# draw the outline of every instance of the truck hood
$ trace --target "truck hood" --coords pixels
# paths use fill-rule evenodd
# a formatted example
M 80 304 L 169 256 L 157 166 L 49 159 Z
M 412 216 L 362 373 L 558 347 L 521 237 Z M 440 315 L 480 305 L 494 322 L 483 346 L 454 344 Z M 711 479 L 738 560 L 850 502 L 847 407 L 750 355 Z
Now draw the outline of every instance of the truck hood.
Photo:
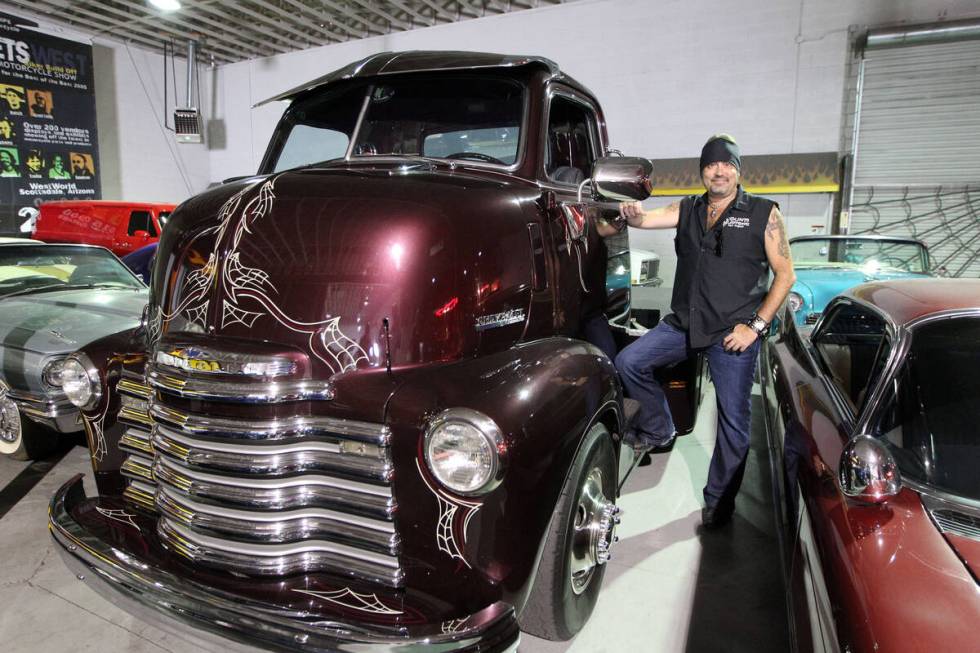
M 529 206 L 541 193 L 536 187 L 516 186 L 511 178 L 403 166 L 296 170 L 220 187 L 186 202 L 175 211 L 159 246 L 151 302 L 151 331 L 166 347 L 185 342 L 246 351 L 256 343 L 283 348 L 300 363 L 296 373 L 322 379 L 359 369 L 446 361 L 510 345 L 520 339 L 530 300 L 531 256 L 527 226 Z
M 18 296 L 0 300 L 0 336 L 4 349 L 21 349 L 43 354 L 70 353 L 99 338 L 138 325 L 148 298 L 147 290 L 102 289 L 56 291 Z

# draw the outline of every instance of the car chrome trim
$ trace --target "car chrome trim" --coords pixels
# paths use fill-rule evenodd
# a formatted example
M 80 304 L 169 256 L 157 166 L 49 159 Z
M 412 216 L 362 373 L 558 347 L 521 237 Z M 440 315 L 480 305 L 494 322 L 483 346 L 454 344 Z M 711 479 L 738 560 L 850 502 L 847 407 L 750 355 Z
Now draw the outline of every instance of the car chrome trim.
M 149 432 L 136 428 L 127 428 L 120 439 L 119 445 L 121 449 L 137 454 L 142 454 L 152 457 L 153 451 Z
M 154 479 L 152 468 L 152 461 L 148 458 L 134 454 L 127 457 L 123 462 L 120 468 L 120 473 L 125 477 L 152 483 Z
M 122 378 L 117 384 L 117 390 L 121 393 L 137 397 L 148 400 L 153 394 L 151 389 L 144 384 L 133 380 L 129 378 Z
M 227 381 L 210 378 L 204 379 L 191 375 L 165 370 L 155 363 L 148 363 L 146 370 L 148 385 L 162 393 L 170 394 L 185 398 L 234 403 L 265 404 L 306 401 L 325 401 L 334 399 L 334 390 L 330 382 L 305 379 L 289 381 L 255 382 Z
M 155 501 L 155 487 L 146 483 L 132 479 L 122 494 L 123 498 L 131 502 L 140 508 L 147 511 L 152 512 L 156 512 Z
M 512 652 L 521 638 L 513 609 L 502 603 L 495 603 L 460 621 L 461 627 L 454 632 L 443 632 L 439 623 L 408 627 L 400 630 L 328 619 L 311 619 L 292 610 L 272 606 L 206 586 L 196 580 L 187 580 L 145 562 L 135 553 L 118 547 L 92 534 L 72 516 L 86 500 L 80 474 L 61 487 L 50 502 L 49 527 L 60 554 L 73 572 L 111 602 L 119 604 L 151 622 L 179 633 L 193 626 L 198 634 L 211 636 L 218 645 L 229 643 L 224 638 L 287 651 L 361 653 L 445 653 L 449 651 L 483 651 L 490 653 Z

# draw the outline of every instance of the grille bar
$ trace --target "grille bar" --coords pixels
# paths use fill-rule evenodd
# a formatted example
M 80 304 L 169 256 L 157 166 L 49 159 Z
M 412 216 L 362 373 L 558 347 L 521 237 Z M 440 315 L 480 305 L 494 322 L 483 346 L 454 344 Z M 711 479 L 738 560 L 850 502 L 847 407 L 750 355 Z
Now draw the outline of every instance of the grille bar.
M 225 402 L 255 404 L 269 404 L 321 400 L 331 400 L 334 395 L 332 386 L 326 382 L 307 380 L 263 382 L 244 382 L 213 378 L 202 378 L 174 371 L 154 363 L 149 363 L 146 368 L 147 383 L 160 392 L 186 398 Z
M 156 504 L 161 513 L 174 522 L 189 527 L 195 532 L 216 536 L 231 536 L 238 540 L 271 543 L 293 542 L 311 539 L 321 539 L 363 547 L 391 556 L 397 556 L 400 550 L 400 541 L 391 522 L 355 516 L 331 510 L 312 508 L 275 512 L 234 509 L 195 501 L 170 489 L 161 489 L 156 495 Z
M 193 469 L 207 469 L 226 472 L 269 475 L 283 475 L 306 471 L 334 471 L 349 476 L 358 476 L 377 481 L 388 481 L 391 477 L 392 469 L 386 450 L 371 444 L 340 441 L 302 440 L 283 443 L 242 443 L 226 440 L 202 440 L 185 436 L 167 427 L 157 425 L 153 430 L 152 445 L 155 450 Z
M 405 578 L 396 558 L 322 540 L 309 540 L 299 543 L 277 544 L 256 544 L 230 541 L 197 533 L 164 517 L 158 521 L 158 534 L 165 546 L 192 560 L 201 562 L 220 568 L 242 571 L 257 575 L 284 575 L 317 571 L 328 571 L 348 576 L 355 575 L 388 586 L 399 587 Z

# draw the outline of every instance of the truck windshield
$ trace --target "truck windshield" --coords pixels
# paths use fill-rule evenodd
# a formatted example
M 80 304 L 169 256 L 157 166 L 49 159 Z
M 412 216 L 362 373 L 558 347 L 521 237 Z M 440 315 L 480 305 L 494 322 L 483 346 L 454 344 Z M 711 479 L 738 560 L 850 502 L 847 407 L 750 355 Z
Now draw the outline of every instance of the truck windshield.
M 301 102 L 291 108 L 286 120 L 289 129 L 273 170 L 278 171 L 344 157 L 353 138 L 352 157 L 409 156 L 464 160 L 497 165 L 513 165 L 518 159 L 524 104 L 524 86 L 513 80 L 471 75 L 442 75 L 428 78 L 414 77 L 338 89 Z M 364 94 L 369 94 L 366 108 Z M 363 119 L 357 121 L 363 108 Z
M 914 331 L 912 345 L 895 389 L 891 410 L 887 411 L 881 430 L 894 455 L 904 477 L 971 500 L 980 500 L 980 437 L 976 428 L 980 420 L 980 367 L 976 363 L 980 354 L 980 318 L 960 318 L 942 320 L 921 326 Z

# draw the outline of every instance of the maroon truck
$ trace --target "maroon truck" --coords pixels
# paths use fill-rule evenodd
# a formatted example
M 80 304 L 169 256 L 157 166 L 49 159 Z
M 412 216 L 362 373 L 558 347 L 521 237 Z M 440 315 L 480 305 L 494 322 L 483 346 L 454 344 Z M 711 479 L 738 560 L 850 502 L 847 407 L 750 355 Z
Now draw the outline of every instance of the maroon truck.
M 607 282 L 606 257 L 629 249 L 625 231 L 603 239 L 619 199 L 648 196 L 650 167 L 646 160 L 607 156 L 607 133 L 596 97 L 546 59 L 471 53 L 377 54 L 273 99 L 292 100 L 272 138 L 259 175 L 210 190 L 178 206 L 160 242 L 148 309 L 141 328 L 99 341 L 66 362 L 65 388 L 83 413 L 99 495 L 87 499 L 78 476 L 51 500 L 50 527 L 70 567 L 100 591 L 160 618 L 280 650 L 514 650 L 522 630 L 553 639 L 568 639 L 582 627 L 595 604 L 618 518 L 615 500 L 632 456 L 619 448 L 627 418 L 621 389 L 610 359 L 586 340 L 588 320 L 604 313 L 620 345 L 628 339 L 629 283 Z M 691 385 L 685 367 L 671 385 L 680 423 Z

